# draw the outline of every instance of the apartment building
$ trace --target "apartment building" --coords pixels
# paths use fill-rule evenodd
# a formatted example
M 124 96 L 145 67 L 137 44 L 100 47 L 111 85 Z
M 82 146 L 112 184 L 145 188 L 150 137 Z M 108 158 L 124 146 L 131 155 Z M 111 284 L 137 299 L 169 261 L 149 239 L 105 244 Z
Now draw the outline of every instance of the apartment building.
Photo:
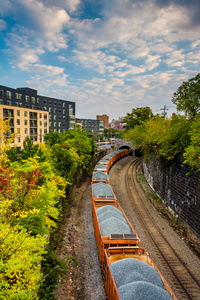
M 15 145 L 22 150 L 23 146 L 23 142 L 27 136 L 30 137 L 34 144 L 39 142 L 43 143 L 43 135 L 49 132 L 49 113 L 41 110 L 36 110 L 27 108 L 17 107 L 6 105 L 0 105 L 0 119 L 8 120 L 9 118 L 10 132 L 7 136 L 9 137 L 11 134 L 15 133 L 14 141 L 11 145 Z
M 97 115 L 96 118 L 97 120 L 101 120 L 104 121 L 104 125 L 106 129 L 109 129 L 109 116 L 105 114 L 101 115 Z
M 43 141 L 43 135 L 51 130 L 61 132 L 74 128 L 75 124 L 75 102 L 68 101 L 44 96 L 37 94 L 37 90 L 26 87 L 14 89 L 12 88 L 0 85 L 0 118 L 6 119 L 10 118 L 11 131 L 16 134 L 15 142 L 19 148 L 21 147 L 26 136 L 30 136 L 33 142 L 38 142 Z
M 85 128 L 86 132 L 92 131 L 90 132 L 98 134 L 103 134 L 104 132 L 105 125 L 103 120 L 99 120 L 85 119 L 76 118 L 76 125 L 80 127 L 80 128 L 84 130 Z

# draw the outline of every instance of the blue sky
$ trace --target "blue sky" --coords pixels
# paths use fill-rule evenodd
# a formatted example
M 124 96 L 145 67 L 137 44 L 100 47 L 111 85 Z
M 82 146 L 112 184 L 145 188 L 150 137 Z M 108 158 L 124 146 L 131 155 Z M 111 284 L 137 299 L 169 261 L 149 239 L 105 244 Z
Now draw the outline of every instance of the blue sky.
M 167 106 L 169 116 L 172 112 L 176 112 L 176 108 L 171 101 L 173 94 L 183 81 L 193 77 L 200 72 L 200 0 L 63 0 L 1 0 L 0 13 L 0 84 L 14 88 L 27 86 L 38 90 L 38 94 L 76 102 L 76 117 L 95 119 L 97 114 L 108 114 L 111 120 L 124 116 L 134 108 L 139 107 L 150 106 L 154 113 L 161 112 L 160 108 Z

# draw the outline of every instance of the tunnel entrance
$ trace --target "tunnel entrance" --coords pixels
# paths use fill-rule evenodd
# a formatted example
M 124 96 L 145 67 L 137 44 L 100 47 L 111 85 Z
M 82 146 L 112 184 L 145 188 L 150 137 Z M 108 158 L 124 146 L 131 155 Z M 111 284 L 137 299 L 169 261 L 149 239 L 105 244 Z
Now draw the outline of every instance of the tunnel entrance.
M 119 147 L 119 150 L 126 149 L 130 150 L 129 151 L 129 155 L 131 156 L 135 156 L 135 153 L 134 148 L 133 150 L 130 146 L 126 145 L 123 145 Z

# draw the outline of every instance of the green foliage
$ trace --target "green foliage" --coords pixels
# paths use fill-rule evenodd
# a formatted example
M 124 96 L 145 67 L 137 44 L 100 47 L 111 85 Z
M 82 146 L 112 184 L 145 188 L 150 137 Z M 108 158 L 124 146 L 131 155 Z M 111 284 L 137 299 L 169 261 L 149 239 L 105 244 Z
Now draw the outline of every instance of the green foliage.
M 53 145 L 64 142 L 65 140 L 65 133 L 60 133 L 51 131 L 50 133 L 45 134 L 44 139 L 45 143 L 49 146 L 51 147 Z
M 183 156 L 184 148 L 188 146 L 190 139 L 188 133 L 190 126 L 190 122 L 183 116 L 176 116 L 171 119 L 166 120 L 162 117 L 156 116 L 158 117 L 154 118 L 143 124 L 134 126 L 134 129 L 130 130 L 125 134 L 125 138 L 132 141 L 137 147 L 137 148 L 141 150 L 145 157 L 148 157 L 152 155 L 163 158 L 167 160 L 179 159 Z
M 191 168 L 197 168 L 197 171 L 200 171 L 200 115 L 198 115 L 193 122 L 190 129 L 189 133 L 191 140 L 190 144 L 185 150 L 184 157 L 185 161 L 184 162 L 189 164 Z
M 126 125 L 126 130 L 128 130 L 135 127 L 137 125 L 139 125 L 147 121 L 151 118 L 153 117 L 152 111 L 151 111 L 150 107 L 139 107 L 141 108 L 132 109 L 132 111 L 131 113 L 127 113 L 127 116 L 124 117 L 122 123 L 125 123 Z
M 66 263 L 62 260 L 58 259 L 56 254 L 50 247 L 46 253 L 43 256 L 42 264 L 42 268 L 44 271 L 43 277 L 41 283 L 38 295 L 39 295 L 39 299 L 46 300 L 52 299 L 51 300 L 55 299 L 55 295 L 54 291 L 59 278 L 63 272 L 67 271 Z
M 91 141 L 90 139 L 84 131 L 80 131 L 79 129 L 75 129 L 73 130 L 68 130 L 66 133 L 65 137 L 68 143 L 74 148 L 75 148 L 79 156 L 79 166 L 85 165 L 87 166 L 91 160 L 91 151 L 92 153 Z
M 193 118 L 197 115 L 200 110 L 200 73 L 193 78 L 187 81 L 182 83 L 182 84 L 174 94 L 172 100 L 173 103 L 177 105 L 177 110 L 180 111 L 184 111 L 188 117 Z
M 76 172 L 78 168 L 79 162 L 80 159 L 76 149 L 71 146 L 68 142 L 69 141 L 66 141 L 61 144 L 56 144 L 52 146 L 50 150 L 52 162 L 53 162 L 54 168 L 59 176 L 61 176 L 71 182 L 73 176 Z
M 0 223 L 0 258 L 0 299 L 24 300 L 29 299 L 33 300 L 38 299 L 38 291 L 40 283 L 41 272 L 41 268 L 40 263 L 42 256 L 45 252 L 45 247 L 47 243 L 47 239 L 39 235 L 34 237 L 29 234 L 25 229 L 22 229 L 18 226 L 11 228 L 8 224 L 4 224 Z
M 49 242 L 53 243 L 52 248 L 56 246 L 56 235 L 52 238 L 52 231 L 57 233 L 56 228 L 58 223 L 61 219 L 63 210 L 63 205 L 67 203 L 65 199 L 66 189 L 72 182 L 75 174 L 81 166 L 85 171 L 91 160 L 91 156 L 95 151 L 96 144 L 92 136 L 88 137 L 86 133 L 76 129 L 60 134 L 52 132 L 46 136 L 46 145 L 42 144 L 34 145 L 28 137 L 25 141 L 23 150 L 18 152 L 17 148 L 8 149 L 7 145 L 2 153 L 1 161 L 5 163 L 0 166 L 0 299 L 25 299 L 54 299 L 54 295 L 53 291 L 59 276 L 66 268 L 65 264 L 61 260 L 57 259 L 56 255 L 49 245 Z
M 190 121 L 189 121 L 183 116 L 175 116 L 169 121 L 167 129 L 164 135 L 160 137 L 161 141 L 159 152 L 159 156 L 160 156 L 168 160 L 179 159 L 181 159 L 186 147 L 188 146 L 190 142 L 190 138 L 188 133 L 189 131 L 190 125 Z
M 104 131 L 104 137 L 109 138 L 114 138 L 112 137 L 119 138 L 122 136 L 123 130 L 119 130 L 112 128 L 113 129 L 109 128 L 110 129 L 105 128 Z M 102 135 L 102 139 L 103 141 L 103 137 Z

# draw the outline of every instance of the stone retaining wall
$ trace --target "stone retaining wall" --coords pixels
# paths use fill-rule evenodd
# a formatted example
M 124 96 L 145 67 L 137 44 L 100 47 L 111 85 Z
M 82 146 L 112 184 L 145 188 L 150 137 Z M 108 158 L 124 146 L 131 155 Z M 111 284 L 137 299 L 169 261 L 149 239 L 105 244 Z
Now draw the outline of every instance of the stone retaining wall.
M 168 163 L 158 159 L 152 158 L 149 161 L 143 162 L 144 175 L 149 184 L 154 191 L 163 199 L 167 206 L 174 214 L 185 222 L 198 234 L 200 234 L 200 174 L 190 170 L 188 166 L 184 164 Z

